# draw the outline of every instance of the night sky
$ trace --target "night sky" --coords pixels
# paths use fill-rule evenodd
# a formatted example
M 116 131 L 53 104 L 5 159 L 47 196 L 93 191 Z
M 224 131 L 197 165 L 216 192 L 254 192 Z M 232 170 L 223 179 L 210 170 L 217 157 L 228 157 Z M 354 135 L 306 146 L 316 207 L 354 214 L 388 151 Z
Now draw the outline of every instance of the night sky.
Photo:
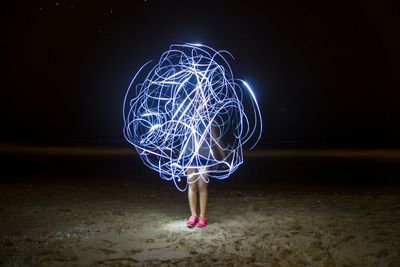
M 72 142 L 112 141 L 123 142 L 122 127 L 122 100 L 129 82 L 140 66 L 149 60 L 155 60 L 173 43 L 197 42 L 230 51 L 237 61 L 231 62 L 236 76 L 247 80 L 255 90 L 263 111 L 265 128 L 261 146 L 297 144 L 306 146 L 371 147 L 400 147 L 400 78 L 400 7 L 396 2 L 360 1 L 348 1 L 344 4 L 334 3 L 304 4 L 279 1 L 180 1 L 133 1 L 18 1 L 12 6 L 3 6 L 2 60 L 3 64 L 2 102 L 1 109 L 2 130 L 0 135 L 2 142 Z

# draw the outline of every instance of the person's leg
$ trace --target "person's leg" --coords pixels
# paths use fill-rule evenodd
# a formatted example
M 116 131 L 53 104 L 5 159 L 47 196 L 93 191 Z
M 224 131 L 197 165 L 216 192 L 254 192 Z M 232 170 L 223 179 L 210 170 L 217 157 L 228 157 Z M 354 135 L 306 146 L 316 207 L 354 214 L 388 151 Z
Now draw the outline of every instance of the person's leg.
M 208 187 L 207 189 L 208 183 L 208 175 L 204 173 L 203 173 L 197 183 L 198 183 L 198 188 L 200 200 L 200 217 L 205 217 L 206 213 L 208 196 Z M 202 172 L 207 170 L 203 168 L 202 168 L 199 170 Z
M 189 182 L 188 191 L 188 198 L 190 207 L 191 215 L 193 216 L 197 216 L 197 203 L 198 195 L 197 197 L 198 189 L 198 182 L 192 182 L 197 178 L 196 176 L 198 175 L 194 175 L 195 170 L 191 170 L 189 171 L 188 172 L 188 184 Z

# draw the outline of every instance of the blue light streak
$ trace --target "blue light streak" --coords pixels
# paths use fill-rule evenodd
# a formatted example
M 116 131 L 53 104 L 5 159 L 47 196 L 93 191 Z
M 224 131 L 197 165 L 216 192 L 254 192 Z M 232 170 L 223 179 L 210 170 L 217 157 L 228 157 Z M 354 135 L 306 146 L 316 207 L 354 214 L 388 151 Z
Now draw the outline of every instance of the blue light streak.
M 246 81 L 234 78 L 231 68 L 224 56 L 234 57 L 227 51 L 217 51 L 207 45 L 186 43 L 170 45 L 170 49 L 162 54 L 158 62 L 151 68 L 149 62 L 143 65 L 135 75 L 128 88 L 123 102 L 124 122 L 124 135 L 127 141 L 135 147 L 145 165 L 158 172 L 161 178 L 173 182 L 179 190 L 185 191 L 188 183 L 187 178 L 188 170 L 194 171 L 193 175 L 197 175 L 197 179 L 203 179 L 208 182 L 208 178 L 223 179 L 228 178 L 243 162 L 243 146 L 248 143 L 252 143 L 251 149 L 257 144 L 261 137 L 263 125 L 260 109 L 253 90 Z M 144 68 L 149 68 L 148 72 L 144 72 Z

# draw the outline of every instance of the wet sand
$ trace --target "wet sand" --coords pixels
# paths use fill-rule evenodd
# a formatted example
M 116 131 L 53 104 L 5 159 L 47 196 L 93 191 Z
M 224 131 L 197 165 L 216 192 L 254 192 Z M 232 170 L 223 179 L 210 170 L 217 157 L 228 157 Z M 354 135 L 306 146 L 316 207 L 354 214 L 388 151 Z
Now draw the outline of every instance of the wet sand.
M 306 190 L 279 186 L 260 190 L 256 188 L 226 190 L 220 186 L 210 187 L 209 211 L 208 215 L 209 225 L 203 229 L 188 229 L 185 225 L 185 220 L 189 214 L 186 193 L 180 193 L 169 185 L 136 185 L 131 182 L 111 182 L 77 181 L 72 182 L 48 183 L 17 183 L 0 185 L 0 265 L 7 266 L 203 266 L 400 266 L 400 197 L 398 192 L 387 192 L 336 190 Z

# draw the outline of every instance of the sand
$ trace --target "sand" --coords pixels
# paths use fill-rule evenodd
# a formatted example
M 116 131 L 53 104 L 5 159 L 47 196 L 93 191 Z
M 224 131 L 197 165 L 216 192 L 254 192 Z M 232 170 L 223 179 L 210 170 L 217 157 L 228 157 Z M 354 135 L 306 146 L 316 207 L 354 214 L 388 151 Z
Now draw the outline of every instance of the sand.
M 66 183 L 50 184 L 0 184 L 0 265 L 7 266 L 243 266 L 400 266 L 400 197 L 397 193 L 312 192 L 279 189 L 261 190 L 222 190 L 210 187 L 210 194 L 208 214 L 209 225 L 203 229 L 198 228 L 188 229 L 185 225 L 185 220 L 189 214 L 186 193 L 180 193 L 167 185 L 156 188 L 152 186 L 137 186 L 133 184 L 79 183 L 71 184 Z

